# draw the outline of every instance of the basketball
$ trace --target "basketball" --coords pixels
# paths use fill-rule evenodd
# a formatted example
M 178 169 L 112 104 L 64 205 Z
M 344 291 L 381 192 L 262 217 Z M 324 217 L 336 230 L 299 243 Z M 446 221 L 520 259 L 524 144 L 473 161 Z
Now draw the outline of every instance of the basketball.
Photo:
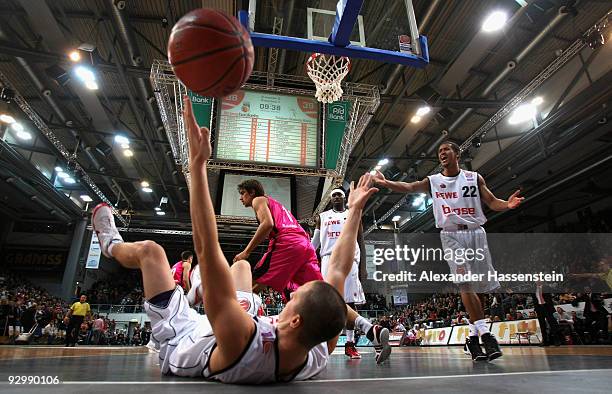
M 224 97 L 239 89 L 249 77 L 252 71 L 254 58 L 253 46 L 248 32 L 236 19 L 217 10 L 201 8 L 192 11 L 184 15 L 173 27 L 168 44 L 168 58 L 176 76 L 182 82 L 193 92 L 203 96 L 214 97 Z

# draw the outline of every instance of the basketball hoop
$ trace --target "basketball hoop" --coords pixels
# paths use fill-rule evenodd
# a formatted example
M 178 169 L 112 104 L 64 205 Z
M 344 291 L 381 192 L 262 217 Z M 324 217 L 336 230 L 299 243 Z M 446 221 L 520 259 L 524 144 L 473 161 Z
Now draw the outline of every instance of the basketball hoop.
M 316 89 L 315 96 L 319 102 L 328 103 L 334 102 L 338 100 L 342 97 L 343 91 L 341 87 L 341 83 L 350 70 L 350 59 L 346 57 L 317 53 L 313 53 L 306 62 L 306 71 L 311 80 L 315 83 Z

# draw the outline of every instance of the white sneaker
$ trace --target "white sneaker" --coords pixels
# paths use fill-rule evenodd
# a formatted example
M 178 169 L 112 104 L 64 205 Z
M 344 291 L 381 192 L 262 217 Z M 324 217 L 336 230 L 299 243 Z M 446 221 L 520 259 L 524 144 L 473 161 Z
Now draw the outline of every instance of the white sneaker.
M 105 203 L 99 203 L 94 209 L 92 215 L 92 226 L 97 235 L 100 245 L 101 250 L 103 255 L 109 258 L 112 258 L 108 250 L 109 246 L 114 243 L 123 242 L 123 240 L 118 231 L 115 225 L 113 214 L 109 205 Z
M 375 325 L 372 327 L 374 340 L 372 342 L 374 346 L 376 354 L 375 358 L 377 364 L 380 364 L 388 359 L 391 353 L 391 347 L 389 344 L 389 330 L 379 325 Z

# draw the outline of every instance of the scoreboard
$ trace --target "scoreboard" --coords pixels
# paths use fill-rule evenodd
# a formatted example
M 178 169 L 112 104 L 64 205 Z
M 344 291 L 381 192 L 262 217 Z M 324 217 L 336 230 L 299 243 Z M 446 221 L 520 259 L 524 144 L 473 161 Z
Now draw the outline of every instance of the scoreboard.
M 216 138 L 216 158 L 222 160 L 237 161 L 306 167 L 317 167 L 319 152 L 318 130 L 319 114 L 319 105 L 314 97 L 245 90 L 241 90 L 221 99 Z

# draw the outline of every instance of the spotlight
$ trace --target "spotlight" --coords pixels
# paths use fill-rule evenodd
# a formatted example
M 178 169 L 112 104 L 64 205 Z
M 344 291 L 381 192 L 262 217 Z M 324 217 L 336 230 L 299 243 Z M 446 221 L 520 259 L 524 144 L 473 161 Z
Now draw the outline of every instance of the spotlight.
M 379 165 L 378 165 L 374 167 L 374 170 L 379 170 L 383 167 Z
M 148 187 L 151 185 L 146 181 L 142 181 L 141 183 L 141 187 Z
M 379 159 L 378 166 L 383 166 L 388 164 L 389 162 L 389 160 L 385 158 L 386 159 L 382 159 L 380 161 Z
M 161 209 L 162 208 L 158 207 L 153 208 L 156 210 L 154 211 L 161 211 Z
M 412 205 L 415 209 L 416 208 L 422 205 L 425 200 L 424 199 L 423 195 L 421 194 L 413 200 Z
M 151 193 L 154 191 L 149 187 L 143 187 L 141 190 L 146 193 Z
M 121 144 L 121 148 L 124 149 L 129 149 L 130 147 L 130 145 L 128 144 Z
M 542 97 L 540 96 L 536 96 L 538 97 L 533 98 L 531 102 L 533 105 L 537 106 L 541 105 L 544 101 Z
M 97 90 L 99 87 L 96 81 L 85 81 L 85 87 L 90 90 Z
M 85 202 L 91 202 L 93 201 L 90 196 L 86 195 L 81 195 L 80 198 Z
M 57 173 L 61 173 L 64 172 L 63 168 L 62 168 L 58 166 L 57 167 L 56 165 L 55 170 Z
M 421 117 L 417 115 L 416 115 L 411 118 L 411 123 L 415 124 L 420 122 L 421 121 Z
M 401 216 L 399 215 L 395 215 L 397 216 L 393 216 L 392 221 L 394 222 L 398 222 L 401 218 Z
M 63 179 L 63 182 L 69 184 L 75 184 L 76 182 L 76 180 L 75 179 L 71 177 L 68 177 Z
M 24 130 L 24 128 L 22 124 L 20 123 L 14 122 L 11 127 L 17 132 L 25 131 Z
M 424 107 L 421 107 L 417 110 L 416 115 L 421 117 L 426 115 L 431 111 L 431 107 L 427 106 L 422 106 Z
M 93 81 L 95 82 L 96 78 L 95 75 L 92 70 L 87 67 L 83 66 L 76 66 L 74 70 L 76 76 L 84 82 Z
M 376 170 L 371 170 L 369 173 L 369 174 L 374 176 L 375 175 L 377 174 Z
M 19 139 L 24 140 L 29 140 L 33 137 L 32 136 L 29 132 L 25 131 L 20 131 L 16 134 Z
M 511 125 L 515 125 L 521 123 L 531 120 L 536 117 L 537 111 L 536 106 L 530 103 L 522 104 L 515 109 L 510 117 L 509 122 Z
M 70 175 L 64 172 L 58 172 L 57 174 L 57 178 L 58 177 L 62 179 L 70 178 Z
M 130 149 L 126 149 L 123 151 L 124 155 L 124 156 L 128 157 L 132 157 L 134 154 L 132 150 Z
M 15 123 L 15 119 L 11 116 L 6 114 L 1 114 L 0 117 L 0 121 L 4 123 L 11 124 Z
M 164 216 L 165 214 L 165 212 L 160 210 L 161 211 L 156 211 L 156 214 L 160 216 Z
M 70 60 L 74 62 L 78 62 L 81 60 L 81 56 L 79 52 L 80 51 L 74 50 L 70 52 L 68 56 L 69 56 Z
M 119 143 L 120 144 L 124 144 L 129 146 L 130 141 L 129 140 L 128 138 L 123 135 L 116 135 L 114 138 L 115 142 Z
M 508 16 L 505 12 L 501 11 L 495 11 L 490 14 L 485 20 L 482 25 L 482 30 L 488 33 L 500 30 L 504 27 L 507 21 Z

